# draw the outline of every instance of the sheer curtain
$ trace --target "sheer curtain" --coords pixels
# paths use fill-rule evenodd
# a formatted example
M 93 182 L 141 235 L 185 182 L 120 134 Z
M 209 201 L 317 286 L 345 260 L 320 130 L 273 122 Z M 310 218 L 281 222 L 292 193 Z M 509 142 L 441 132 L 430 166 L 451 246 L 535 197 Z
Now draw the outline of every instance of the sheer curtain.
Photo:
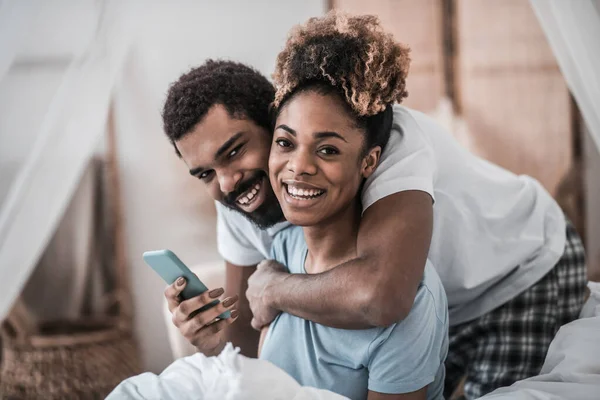
M 46 112 L 40 129 L 9 187 L 6 196 L 0 205 L 0 320 L 6 316 L 47 246 L 75 192 L 105 132 L 107 116 L 113 88 L 121 70 L 129 48 L 131 27 L 123 22 L 121 17 L 129 15 L 117 3 L 106 2 L 107 6 L 99 12 L 100 21 L 91 40 L 80 54 L 64 54 L 58 43 L 60 58 L 68 60 L 70 64 Z M 14 2 L 0 3 L 0 21 L 21 15 L 21 7 Z M 0 60 L 0 74 L 5 76 L 12 63 L 19 61 L 19 49 L 11 46 L 12 54 L 5 53 Z M 0 26 L 2 37 L 23 38 L 25 34 L 22 28 L 29 25 L 9 26 Z M 25 14 L 36 23 L 42 13 L 32 5 Z M 14 134 L 16 138 L 20 133 L 18 129 L 14 132 L 3 132 L 3 145 L 12 146 L 9 139 Z M 57 18 L 52 29 L 60 29 L 61 19 Z M 50 51 L 41 57 L 57 58 Z M 69 9 L 57 7 L 56 12 L 69 12 Z M 44 44 L 46 38 L 34 38 Z M 6 32 L 11 26 L 17 30 Z M 44 52 L 47 47 L 38 45 Z M 67 21 L 74 16 L 66 15 Z
M 545 33 L 569 88 L 577 103 L 597 148 L 600 150 L 600 0 L 581 0 L 575 1 L 553 0 L 530 0 L 533 9 Z

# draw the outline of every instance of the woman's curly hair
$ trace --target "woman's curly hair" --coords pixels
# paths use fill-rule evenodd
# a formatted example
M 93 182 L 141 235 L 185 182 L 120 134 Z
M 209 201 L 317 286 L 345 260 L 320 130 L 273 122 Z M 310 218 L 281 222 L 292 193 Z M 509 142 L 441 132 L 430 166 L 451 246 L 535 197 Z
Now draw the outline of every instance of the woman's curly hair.
M 347 103 L 360 117 L 371 116 L 384 111 L 387 105 L 401 102 L 408 94 L 406 90 L 406 79 L 410 65 L 409 48 L 396 42 L 391 34 L 384 32 L 377 17 L 368 15 L 352 16 L 333 11 L 322 17 L 309 19 L 305 24 L 297 26 L 291 31 L 284 50 L 278 55 L 273 79 L 276 87 L 276 93 L 273 105 L 277 108 L 295 91 L 310 82 L 320 81 L 336 87 Z

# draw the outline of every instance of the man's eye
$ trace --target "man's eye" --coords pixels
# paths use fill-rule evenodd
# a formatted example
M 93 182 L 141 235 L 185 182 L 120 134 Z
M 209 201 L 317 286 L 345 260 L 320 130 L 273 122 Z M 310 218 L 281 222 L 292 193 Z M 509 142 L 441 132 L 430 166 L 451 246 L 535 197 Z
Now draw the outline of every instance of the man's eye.
M 207 178 L 212 174 L 212 170 L 206 170 L 208 171 L 203 171 L 202 173 L 198 175 L 198 178 L 202 180 Z
M 286 148 L 289 147 L 291 147 L 291 143 L 288 140 L 284 139 L 278 139 L 274 142 L 276 142 L 278 146 Z
M 339 154 L 339 151 L 336 149 L 332 147 L 325 147 L 320 149 L 319 148 L 319 153 L 326 155 L 330 155 Z
M 234 157 L 239 152 L 243 145 L 239 145 L 241 146 L 238 146 L 228 153 L 228 158 Z

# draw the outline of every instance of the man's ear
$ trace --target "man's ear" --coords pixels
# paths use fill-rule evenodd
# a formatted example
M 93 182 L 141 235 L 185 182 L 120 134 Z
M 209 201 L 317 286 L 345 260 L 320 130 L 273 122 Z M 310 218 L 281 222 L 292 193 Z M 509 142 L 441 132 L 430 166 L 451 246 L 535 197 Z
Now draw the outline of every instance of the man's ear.
M 375 170 L 379 163 L 381 152 L 382 151 L 380 146 L 372 147 L 364 157 L 362 161 L 361 172 L 363 178 L 368 178 Z

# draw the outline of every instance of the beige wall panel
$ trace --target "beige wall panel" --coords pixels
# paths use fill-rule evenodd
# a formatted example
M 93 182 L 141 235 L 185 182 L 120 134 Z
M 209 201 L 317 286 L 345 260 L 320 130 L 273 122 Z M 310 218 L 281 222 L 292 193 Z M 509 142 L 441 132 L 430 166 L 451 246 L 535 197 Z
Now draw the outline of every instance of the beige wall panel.
M 561 178 L 568 169 L 572 159 L 571 126 L 571 114 L 568 91 L 545 37 L 527 0 L 506 0 L 499 2 L 480 0 L 456 0 L 458 54 L 457 59 L 459 100 L 474 152 L 517 173 L 528 174 L 538 179 L 553 195 Z
M 334 8 L 354 14 L 371 14 L 379 17 L 385 29 L 392 33 L 397 40 L 408 45 L 412 51 L 412 63 L 407 84 L 409 95 L 404 104 L 410 107 L 427 112 L 433 110 L 444 93 L 442 46 L 441 0 L 375 0 L 371 1 L 351 0 L 333 0 L 331 3 Z
M 473 152 L 516 173 L 534 176 L 549 190 L 553 193 L 562 177 L 569 167 L 571 160 L 571 152 L 569 100 L 562 82 L 549 74 L 511 74 L 491 77 L 474 75 L 464 81 L 461 89 L 465 92 L 463 107 Z

